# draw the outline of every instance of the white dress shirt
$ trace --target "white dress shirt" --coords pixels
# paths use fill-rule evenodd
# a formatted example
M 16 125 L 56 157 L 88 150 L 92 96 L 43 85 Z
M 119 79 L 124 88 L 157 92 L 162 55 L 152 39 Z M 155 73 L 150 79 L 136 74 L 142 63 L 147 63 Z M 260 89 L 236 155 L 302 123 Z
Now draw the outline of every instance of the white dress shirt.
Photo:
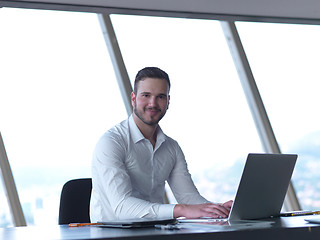
M 93 186 L 90 207 L 90 214 L 91 222 L 120 219 L 140 218 L 147 217 L 169 218 L 173 217 L 173 212 L 174 204 L 164 204 L 165 188 L 165 181 L 167 181 L 178 203 L 191 204 L 196 204 L 203 203 L 208 201 L 200 195 L 195 186 L 188 171 L 184 155 L 177 142 L 163 133 L 159 126 L 157 130 L 157 138 L 155 147 L 154 149 L 149 140 L 145 139 L 135 123 L 131 114 L 128 119 L 120 123 L 105 133 L 98 142 L 93 155 L 92 168 L 92 178 Z

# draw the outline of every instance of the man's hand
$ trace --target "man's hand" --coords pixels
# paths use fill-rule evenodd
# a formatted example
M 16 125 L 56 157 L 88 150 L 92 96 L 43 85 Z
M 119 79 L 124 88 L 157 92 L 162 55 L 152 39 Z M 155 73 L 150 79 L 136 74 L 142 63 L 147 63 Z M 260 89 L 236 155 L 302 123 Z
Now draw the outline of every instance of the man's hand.
M 229 210 L 229 213 L 233 204 L 233 202 L 234 201 L 230 200 L 222 204 L 222 206 Z
M 227 218 L 229 214 L 233 201 L 229 201 L 222 204 L 220 204 L 209 203 L 190 205 L 182 204 L 177 204 L 174 208 L 174 216 L 175 218 L 179 217 L 194 218 L 206 217 L 215 218 Z

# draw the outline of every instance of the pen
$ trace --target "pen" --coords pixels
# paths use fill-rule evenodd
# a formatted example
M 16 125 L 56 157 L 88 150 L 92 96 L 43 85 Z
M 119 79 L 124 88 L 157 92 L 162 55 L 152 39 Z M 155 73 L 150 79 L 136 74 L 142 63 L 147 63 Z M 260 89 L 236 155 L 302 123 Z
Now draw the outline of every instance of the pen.
M 101 223 L 71 223 L 70 222 L 69 227 L 77 227 L 86 226 L 97 225 L 101 225 Z
M 292 212 L 283 213 L 279 216 L 285 216 L 283 217 L 290 216 L 298 216 L 313 215 L 320 215 L 320 211 L 296 211 Z
M 305 214 L 306 215 L 319 215 L 320 213 L 320 211 L 314 211 L 310 212 Z

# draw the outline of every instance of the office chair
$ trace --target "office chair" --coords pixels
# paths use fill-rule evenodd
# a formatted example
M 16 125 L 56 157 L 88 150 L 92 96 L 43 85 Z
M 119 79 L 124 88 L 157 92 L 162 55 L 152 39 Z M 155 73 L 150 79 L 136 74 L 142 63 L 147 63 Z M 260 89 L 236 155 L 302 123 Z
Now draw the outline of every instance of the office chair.
M 89 213 L 90 197 L 91 199 L 92 182 L 91 178 L 84 178 L 78 179 L 71 180 L 65 183 L 62 189 L 61 194 L 59 212 L 59 224 L 80 223 L 89 223 L 90 221 Z

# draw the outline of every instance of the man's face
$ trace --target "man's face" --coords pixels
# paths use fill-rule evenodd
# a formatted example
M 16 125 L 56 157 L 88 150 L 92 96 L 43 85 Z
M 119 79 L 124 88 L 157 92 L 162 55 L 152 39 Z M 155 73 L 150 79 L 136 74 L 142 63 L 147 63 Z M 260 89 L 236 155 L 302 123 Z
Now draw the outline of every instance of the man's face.
M 152 126 L 156 125 L 162 118 L 165 114 L 168 108 L 169 102 L 169 91 L 167 81 L 163 79 L 153 78 L 146 78 L 138 83 L 138 89 L 136 95 L 134 92 L 131 94 L 131 98 L 134 114 L 145 124 Z

